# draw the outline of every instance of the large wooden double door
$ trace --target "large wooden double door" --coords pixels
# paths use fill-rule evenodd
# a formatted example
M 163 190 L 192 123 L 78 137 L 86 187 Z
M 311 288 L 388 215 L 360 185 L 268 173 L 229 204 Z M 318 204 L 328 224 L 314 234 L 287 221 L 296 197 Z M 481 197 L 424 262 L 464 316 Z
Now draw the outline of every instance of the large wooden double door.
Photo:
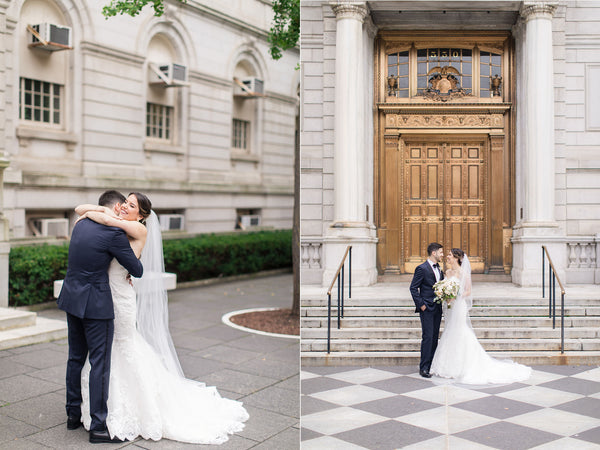
M 403 272 L 412 272 L 416 266 L 422 262 L 424 250 L 430 242 L 441 242 L 447 250 L 454 247 L 462 248 L 468 254 L 474 271 L 479 272 L 483 271 L 486 258 L 487 176 L 487 146 L 484 138 L 459 138 L 448 139 L 412 139 L 401 143 L 400 156 L 401 176 L 399 181 L 401 196 L 401 203 L 397 226 L 402 244 Z

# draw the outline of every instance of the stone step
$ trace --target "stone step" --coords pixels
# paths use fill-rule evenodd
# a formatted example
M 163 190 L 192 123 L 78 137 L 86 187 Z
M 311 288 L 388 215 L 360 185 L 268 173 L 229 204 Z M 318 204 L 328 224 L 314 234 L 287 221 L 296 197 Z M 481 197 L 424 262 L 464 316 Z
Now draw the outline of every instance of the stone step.
M 361 317 L 341 318 L 341 328 L 416 328 L 420 327 L 420 321 L 417 315 L 413 313 L 413 316 L 397 317 Z M 471 318 L 471 322 L 474 328 L 522 327 L 541 327 L 552 328 L 552 319 L 547 317 L 475 317 Z M 570 327 L 600 327 L 600 317 L 565 317 L 565 328 Z M 327 328 L 327 317 L 301 317 L 301 328 Z M 337 317 L 332 317 L 331 321 L 332 329 L 337 327 Z M 560 327 L 560 317 L 556 318 L 556 328 Z
M 23 311 L 11 308 L 0 308 L 0 331 L 7 330 L 35 325 L 36 321 L 36 314 L 32 312 L 27 311 Z
M 502 297 L 480 298 L 474 299 L 474 307 L 481 306 L 485 307 L 490 306 L 539 306 L 548 308 L 549 304 L 548 298 L 516 298 L 515 297 Z M 409 297 L 364 297 L 360 298 L 354 297 L 349 299 L 346 297 L 343 302 L 347 306 L 410 306 L 414 307 L 414 301 Z M 566 298 L 565 305 L 590 306 L 597 306 L 600 302 L 600 294 L 597 298 Z M 316 307 L 326 307 L 328 302 L 325 295 L 321 298 L 305 298 L 301 300 L 301 307 L 305 308 Z M 337 305 L 337 297 L 332 297 L 332 307 Z M 556 307 L 560 308 L 560 296 L 556 297 Z
M 420 359 L 419 352 L 395 352 L 335 352 L 328 354 L 324 352 L 301 352 L 301 363 L 303 370 L 310 372 L 311 366 L 397 366 L 405 365 L 418 366 Z M 558 351 L 516 351 L 512 352 L 488 352 L 493 358 L 508 359 L 528 365 L 600 365 L 600 351 L 589 351 L 567 352 L 562 354 Z
M 495 306 L 493 307 L 474 307 L 470 309 L 469 314 L 472 317 L 482 316 L 505 317 L 536 317 L 548 315 L 548 308 L 540 306 Z M 413 316 L 416 314 L 414 305 L 410 306 L 376 307 L 344 306 L 344 317 L 386 317 Z M 600 306 L 565 306 L 565 316 L 595 316 L 600 317 Z M 312 307 L 302 309 L 301 315 L 305 317 L 327 317 L 328 311 L 326 307 Z M 333 316 L 337 316 L 337 307 L 331 310 Z M 557 313 L 560 313 L 560 309 L 557 309 Z
M 51 341 L 53 340 L 62 339 L 67 337 L 67 323 L 64 321 L 37 317 L 33 325 L 16 328 L 0 331 L 0 350 L 12 348 Z
M 421 335 L 421 328 L 404 328 L 400 329 L 390 328 L 344 328 L 338 329 L 334 326 L 331 331 L 331 339 L 363 339 L 367 338 L 372 339 L 420 339 Z M 551 327 L 547 328 L 516 327 L 512 328 L 501 327 L 499 328 L 475 328 L 474 330 L 478 339 L 531 339 L 535 338 L 540 339 L 553 339 L 560 338 L 560 327 L 553 329 Z M 600 338 L 600 327 L 578 327 L 576 328 L 565 328 L 565 338 L 596 339 Z M 304 328 L 301 331 L 301 339 L 325 339 L 327 334 L 327 328 Z
M 409 351 L 420 352 L 421 339 L 336 339 L 331 341 L 331 351 L 358 352 L 389 351 L 398 351 L 405 352 Z M 557 339 L 481 339 L 480 343 L 486 351 L 560 351 L 560 338 Z M 594 339 L 565 339 L 564 346 L 565 351 L 600 351 L 600 340 Z M 327 347 L 326 339 L 302 339 L 301 344 L 301 351 L 314 351 L 319 352 L 326 351 Z

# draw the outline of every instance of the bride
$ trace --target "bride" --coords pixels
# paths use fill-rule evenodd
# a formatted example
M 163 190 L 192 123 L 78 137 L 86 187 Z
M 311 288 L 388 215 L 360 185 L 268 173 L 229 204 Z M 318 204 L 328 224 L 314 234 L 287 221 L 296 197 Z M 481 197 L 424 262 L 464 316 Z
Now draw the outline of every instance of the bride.
M 471 324 L 468 311 L 472 306 L 473 299 L 471 289 L 471 267 L 468 257 L 461 249 L 453 248 L 447 258 L 450 268 L 446 273 L 448 279 L 454 279 L 459 282 L 459 291 L 456 299 L 452 301 L 450 308 L 443 304 L 445 319 L 444 330 L 432 362 L 431 372 L 441 377 L 455 379 L 459 382 L 469 384 L 509 383 L 526 380 L 531 374 L 532 368 L 507 360 L 501 360 L 495 359 L 488 355 L 478 341 Z
M 184 378 L 168 329 L 167 298 L 161 276 L 164 269 L 160 228 L 156 214 L 151 209 L 151 202 L 144 194 L 133 192 L 122 205 L 119 217 L 115 217 L 109 210 L 93 205 L 81 205 L 75 209 L 78 214 L 105 225 L 122 228 L 127 234 L 132 248 L 144 266 L 144 276 L 135 282 L 135 290 L 125 269 L 114 259 L 108 270 L 115 315 L 108 402 L 107 426 L 111 437 L 121 440 L 133 440 L 138 436 L 154 440 L 165 438 L 182 442 L 202 444 L 220 444 L 228 440 L 228 435 L 242 430 L 248 415 L 241 402 L 222 398 L 214 387 L 208 387 L 203 383 Z M 82 389 L 82 420 L 86 429 L 90 429 L 89 391 Z M 89 386 L 89 362 L 86 362 L 82 375 L 82 386 Z

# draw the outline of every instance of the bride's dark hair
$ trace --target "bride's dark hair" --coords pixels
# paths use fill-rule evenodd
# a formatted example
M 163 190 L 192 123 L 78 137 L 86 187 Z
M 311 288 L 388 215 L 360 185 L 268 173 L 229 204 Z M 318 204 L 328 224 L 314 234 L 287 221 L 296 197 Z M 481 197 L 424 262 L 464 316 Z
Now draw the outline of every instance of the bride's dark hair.
M 146 220 L 151 213 L 152 206 L 151 202 L 146 195 L 138 192 L 132 192 L 128 195 L 134 195 L 137 199 L 138 202 L 139 214 L 144 218 L 140 221 L 145 225 Z
M 457 258 L 459 266 L 460 265 L 462 265 L 462 263 L 465 253 L 461 249 L 457 248 L 453 248 L 452 247 L 451 252 L 455 258 Z

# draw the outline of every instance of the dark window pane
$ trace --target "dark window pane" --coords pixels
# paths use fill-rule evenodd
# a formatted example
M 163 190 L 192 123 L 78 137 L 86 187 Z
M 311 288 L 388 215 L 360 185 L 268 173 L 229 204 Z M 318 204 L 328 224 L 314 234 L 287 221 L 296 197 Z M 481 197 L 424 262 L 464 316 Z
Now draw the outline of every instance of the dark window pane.
M 421 50 L 417 50 L 417 56 L 418 60 L 423 61 L 427 59 L 428 50 L 426 49 L 419 49 Z
M 463 49 L 462 52 L 463 60 L 470 60 L 472 57 L 472 50 L 470 49 Z
M 50 83 L 43 82 L 43 91 L 45 94 L 49 94 L 50 92 Z
M 43 122 L 48 123 L 50 123 L 50 111 L 48 110 L 44 110 L 43 113 Z
M 60 94 L 60 85 L 55 84 L 53 89 L 54 93 L 55 96 L 59 96 Z
M 30 79 L 25 79 L 25 90 L 26 90 L 30 91 L 32 88 L 32 80 Z
M 40 92 L 41 90 L 41 81 L 35 80 L 34 81 L 34 89 L 36 92 Z
M 56 97 L 55 97 L 53 102 L 53 106 L 55 110 L 59 110 L 60 108 L 60 98 Z
M 45 95 L 43 98 L 43 102 L 44 108 L 49 108 L 50 106 L 50 97 Z
M 41 106 L 41 95 L 39 94 L 35 94 L 34 97 L 34 106 L 38 107 Z
M 24 119 L 27 120 L 31 120 L 32 118 L 32 109 L 30 107 L 26 107 L 25 110 L 25 114 Z
M 54 122 L 55 124 L 59 124 L 60 122 L 60 112 L 56 111 L 55 111 L 53 115 L 54 115 Z
M 26 105 L 31 105 L 32 103 L 32 94 L 27 92 L 26 92 L 24 98 L 25 96 L 25 100 L 24 100 Z
M 37 109 L 35 109 L 34 112 L 34 121 L 41 121 L 41 110 Z

